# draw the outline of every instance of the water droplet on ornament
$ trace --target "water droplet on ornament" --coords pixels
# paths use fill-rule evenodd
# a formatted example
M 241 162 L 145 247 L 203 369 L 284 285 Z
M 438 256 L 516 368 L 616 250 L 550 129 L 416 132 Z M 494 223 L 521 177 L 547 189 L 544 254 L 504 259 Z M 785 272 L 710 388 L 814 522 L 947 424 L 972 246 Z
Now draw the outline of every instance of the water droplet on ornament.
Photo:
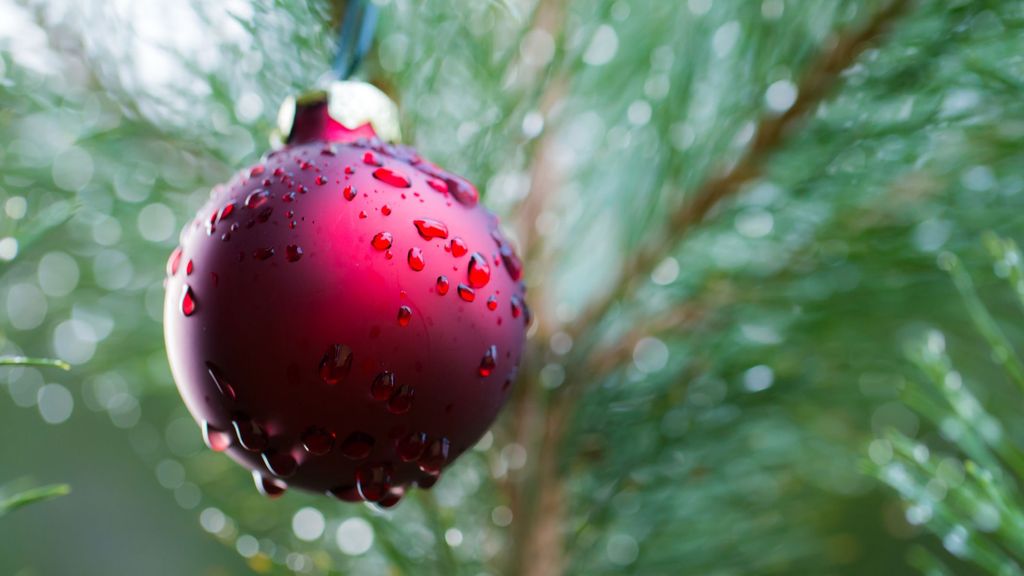
M 254 471 L 253 476 L 257 489 L 261 494 L 269 498 L 276 498 L 282 495 L 287 490 L 287 485 L 281 481 L 264 475 L 258 471 Z
M 498 304 L 496 297 L 492 295 L 488 299 L 486 303 L 487 308 L 492 311 L 497 309 Z
M 246 208 L 251 209 L 257 209 L 264 205 L 269 199 L 269 193 L 264 190 L 257 190 L 248 195 L 245 201 Z
M 387 216 L 391 214 L 392 210 L 389 205 L 386 204 L 382 206 L 381 211 L 382 215 Z
M 281 198 L 283 202 L 289 203 L 294 201 L 296 195 L 295 192 L 293 192 L 289 191 L 289 192 L 284 193 Z
M 395 374 L 389 371 L 384 371 L 377 375 L 374 379 L 371 385 L 370 395 L 374 400 L 381 401 L 389 399 L 394 392 L 395 388 Z
M 425 219 L 417 219 L 413 222 L 419 233 L 423 238 L 428 240 L 436 238 L 446 239 L 448 236 L 448 231 L 447 227 L 444 223 L 437 220 L 423 218 Z
M 328 490 L 329 495 L 346 502 L 359 502 L 363 499 L 354 485 L 347 485 L 343 486 L 338 486 Z
M 267 206 L 261 210 L 257 216 L 257 222 L 264 223 L 268 221 L 273 212 L 273 207 Z
M 351 201 L 357 197 L 358 193 L 357 189 L 353 186 L 349 185 L 343 188 L 342 192 L 343 196 L 346 200 Z
M 402 305 L 399 309 L 397 318 L 400 326 L 404 327 L 409 325 L 412 315 L 412 311 L 410 307 Z
M 339 383 L 346 378 L 350 372 L 353 359 L 353 355 L 352 351 L 348 346 L 340 344 L 336 344 L 328 347 L 320 362 L 318 369 L 318 373 L 321 379 L 327 384 L 334 385 Z
M 344 167 L 344 172 L 346 175 L 350 175 L 354 174 L 354 170 L 351 165 Z
M 257 165 L 252 168 L 250 172 L 250 177 L 256 177 L 262 175 L 266 169 L 263 165 Z
M 218 367 L 210 362 L 206 363 L 208 373 L 221 395 L 222 395 L 233 400 L 237 399 L 236 389 L 227 381 Z
M 366 219 L 367 217 L 367 213 L 364 211 L 360 211 L 358 215 L 359 218 L 362 219 Z
M 408 263 L 411 269 L 415 271 L 422 271 L 425 265 L 424 255 L 421 249 L 417 247 L 412 247 L 408 253 Z
M 500 252 L 502 260 L 513 281 L 519 281 L 522 276 L 522 263 L 511 247 L 505 245 L 500 248 Z
M 230 217 L 233 212 L 235 208 L 235 204 L 233 203 L 228 203 L 222 207 L 221 212 L 220 210 L 219 220 L 224 220 L 229 217 Z
M 436 191 L 444 194 L 448 194 L 448 187 L 447 183 L 441 180 L 434 178 L 428 178 L 427 182 L 430 187 Z
M 378 160 L 373 152 L 368 151 L 364 153 L 363 159 L 363 163 L 368 165 L 375 166 L 381 166 L 380 160 Z
M 468 277 L 469 285 L 474 288 L 479 288 L 484 286 L 489 282 L 490 276 L 490 268 L 485 257 L 478 253 L 473 253 L 470 260 L 468 268 Z
M 182 256 L 182 247 L 177 247 L 171 253 L 167 263 L 167 275 L 171 276 L 175 275 L 179 267 Z
M 392 476 L 391 466 L 387 464 L 377 464 L 358 468 L 355 473 L 356 481 L 356 487 L 360 496 L 365 500 L 375 502 L 379 500 L 391 489 Z
M 295 262 L 301 259 L 303 252 L 301 247 L 295 244 L 286 246 L 286 258 L 288 262 Z
M 439 295 L 444 295 L 448 293 L 449 287 L 449 282 L 446 276 L 442 275 L 437 278 L 436 287 L 437 291 Z
M 261 261 L 266 260 L 273 256 L 275 252 L 273 248 L 269 247 L 264 248 L 260 248 L 253 251 L 253 257 Z
M 267 469 L 273 474 L 278 477 L 285 478 L 294 474 L 297 468 L 297 462 L 289 453 L 277 451 L 266 451 L 262 453 L 262 458 Z
M 209 448 L 217 452 L 221 452 L 225 450 L 230 446 L 232 438 L 229 432 L 217 428 L 211 425 L 208 421 L 203 421 L 203 437 L 204 441 Z
M 408 412 L 412 406 L 414 391 L 410 385 L 406 384 L 399 387 L 388 400 L 387 407 L 388 411 L 393 414 L 402 414 Z
M 491 345 L 486 351 L 480 363 L 478 370 L 479 375 L 483 377 L 487 377 L 491 375 L 496 367 L 497 349 L 496 345 Z
M 451 240 L 451 252 L 454 257 L 458 258 L 464 255 L 468 252 L 468 248 L 464 241 L 460 237 L 456 237 Z
M 339 448 L 341 453 L 348 458 L 355 460 L 363 459 L 369 456 L 376 440 L 371 436 L 362 432 L 357 431 L 350 434 L 341 444 Z
M 401 188 L 408 188 L 411 186 L 411 182 L 406 176 L 399 172 L 386 168 L 377 168 L 372 174 L 374 178 L 387 184 Z
M 511 313 L 514 318 L 519 318 L 522 312 L 522 302 L 519 296 L 513 295 L 510 300 Z
M 376 504 L 378 507 L 386 509 L 396 506 L 404 496 L 406 491 L 404 487 L 392 487 Z
M 381 251 L 389 249 L 392 245 L 392 235 L 388 232 L 379 232 L 371 239 L 371 245 L 376 249 Z
M 183 314 L 187 317 L 192 315 L 195 313 L 197 305 L 196 300 L 191 289 L 188 285 L 183 285 L 181 301 L 181 309 Z
M 475 299 L 475 291 L 470 287 L 460 283 L 457 287 L 457 292 L 461 299 L 467 302 L 473 302 Z
M 237 416 L 232 422 L 236 437 L 240 445 L 248 451 L 259 452 L 265 449 L 268 441 L 265 433 L 260 426 L 256 424 L 246 417 L 242 416 Z
M 418 465 L 421 470 L 429 474 L 438 474 L 442 469 L 448 460 L 450 451 L 450 441 L 446 438 L 439 438 L 432 441 L 418 460 Z
M 419 459 L 426 446 L 427 436 L 425 432 L 416 432 L 405 436 L 396 441 L 396 453 L 401 460 L 405 462 L 410 462 Z
M 302 434 L 301 441 L 304 448 L 308 453 L 318 456 L 328 454 L 334 447 L 336 438 L 335 434 L 323 428 L 314 426 L 309 428 Z
M 327 183 L 327 179 L 322 175 L 318 175 L 315 179 L 315 183 L 318 185 L 324 185 Z

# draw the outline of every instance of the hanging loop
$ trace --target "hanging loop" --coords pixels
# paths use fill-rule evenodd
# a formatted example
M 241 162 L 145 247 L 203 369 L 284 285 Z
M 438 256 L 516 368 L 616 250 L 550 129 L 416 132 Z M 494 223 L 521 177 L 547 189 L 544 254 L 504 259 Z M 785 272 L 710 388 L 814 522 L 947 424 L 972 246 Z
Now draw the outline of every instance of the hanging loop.
M 337 80 L 348 80 L 355 72 L 371 47 L 379 14 L 379 8 L 370 0 L 348 0 L 338 34 L 337 51 L 334 62 L 333 70 Z

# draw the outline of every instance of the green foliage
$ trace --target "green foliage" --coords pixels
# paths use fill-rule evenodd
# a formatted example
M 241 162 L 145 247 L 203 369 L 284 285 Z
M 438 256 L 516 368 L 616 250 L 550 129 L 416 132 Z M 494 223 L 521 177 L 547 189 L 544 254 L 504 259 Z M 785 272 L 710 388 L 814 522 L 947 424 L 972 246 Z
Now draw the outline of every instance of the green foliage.
M 909 354 L 922 375 L 904 390 L 904 401 L 929 424 L 919 439 L 897 431 L 870 443 L 870 470 L 899 493 L 906 502 L 906 518 L 912 525 L 922 525 L 941 538 L 947 554 L 974 563 L 987 574 L 1023 574 L 1021 563 L 1024 558 L 1024 540 L 1020 539 L 1024 522 L 1024 497 L 1019 486 L 1024 477 L 1024 453 L 1020 448 L 1017 410 L 1001 408 L 992 398 L 987 404 L 979 400 L 948 354 L 942 333 L 934 329 L 918 344 L 911 347 Z M 991 349 L 991 359 L 1003 372 L 1003 379 L 1012 385 L 1003 400 L 1011 407 L 1019 406 L 1024 394 L 1024 372 L 1021 361 L 1004 330 L 982 302 L 969 275 L 956 256 L 946 252 L 940 256 L 940 266 L 949 271 L 968 308 L 970 318 Z M 995 273 L 1008 281 L 1020 303 L 1024 307 L 1024 285 L 1021 272 L 1021 253 L 1014 242 L 991 234 L 985 240 L 995 262 Z M 918 557 L 929 574 L 955 574 L 934 555 L 919 550 Z
M 25 506 L 49 500 L 69 494 L 71 490 L 67 484 L 54 484 L 27 489 L 5 496 L 0 491 L 0 517 Z

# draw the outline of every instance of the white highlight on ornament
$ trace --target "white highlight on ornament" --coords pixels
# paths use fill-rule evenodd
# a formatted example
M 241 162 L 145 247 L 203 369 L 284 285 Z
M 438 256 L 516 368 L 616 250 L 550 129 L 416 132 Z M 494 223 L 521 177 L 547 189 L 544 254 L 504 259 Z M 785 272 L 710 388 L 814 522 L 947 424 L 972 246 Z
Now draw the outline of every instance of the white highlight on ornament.
M 305 541 L 313 541 L 319 539 L 324 532 L 326 525 L 325 519 L 322 513 L 317 509 L 310 507 L 304 507 L 296 512 L 292 519 L 292 529 L 298 539 Z
M 659 339 L 652 337 L 644 337 L 639 340 L 634 347 L 633 354 L 633 358 L 634 364 L 639 371 L 643 373 L 648 374 L 660 371 L 667 365 L 669 358 L 669 350 L 666 344 Z
M 765 390 L 771 387 L 774 381 L 774 373 L 772 369 L 765 365 L 757 365 L 747 370 L 743 376 L 743 384 L 745 389 L 750 392 L 757 392 Z
M 667 257 L 654 269 L 651 275 L 652 282 L 657 285 L 664 286 L 671 284 L 678 278 L 680 271 L 680 267 L 678 261 L 673 257 Z
M 48 424 L 55 425 L 62 423 L 69 419 L 73 411 L 74 403 L 73 398 L 69 390 L 60 384 L 47 384 L 40 388 L 37 394 L 37 406 L 43 420 Z
M 770 85 L 765 94 L 765 101 L 769 109 L 778 113 L 784 112 L 790 108 L 795 102 L 798 95 L 797 85 L 786 79 L 775 81 Z
M 336 532 L 336 541 L 339 548 L 344 554 L 355 556 L 360 555 L 369 550 L 373 543 L 374 539 L 374 532 L 372 527 L 365 519 L 354 517 L 346 520 L 339 525 Z
M 6 237 L 1 239 L 0 240 L 0 260 L 8 261 L 12 260 L 17 256 L 18 250 L 18 241 L 12 237 Z
M 614 29 L 608 25 L 601 25 L 597 29 L 588 46 L 583 55 L 583 61 L 587 64 L 593 66 L 600 66 L 609 63 L 615 56 L 619 47 L 619 39 Z

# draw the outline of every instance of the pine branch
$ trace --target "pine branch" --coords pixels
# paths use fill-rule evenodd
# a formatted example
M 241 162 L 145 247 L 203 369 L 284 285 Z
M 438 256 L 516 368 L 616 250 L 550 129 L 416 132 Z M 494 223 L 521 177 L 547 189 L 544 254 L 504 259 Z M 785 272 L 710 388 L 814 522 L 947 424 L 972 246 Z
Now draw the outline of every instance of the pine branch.
M 626 264 L 614 288 L 588 308 L 569 328 L 569 333 L 575 338 L 595 327 L 616 303 L 629 298 L 670 250 L 674 249 L 693 228 L 705 221 L 714 208 L 738 193 L 742 187 L 760 176 L 767 161 L 782 148 L 796 126 L 817 107 L 839 82 L 841 72 L 853 64 L 859 55 L 877 42 L 889 27 L 910 5 L 910 0 L 894 0 L 875 14 L 861 29 L 844 32 L 820 54 L 809 67 L 798 87 L 798 95 L 792 106 L 781 115 L 765 114 L 758 123 L 752 143 L 740 159 L 725 172 L 704 182 L 690 200 L 684 202 L 669 218 L 667 231 L 649 241 L 637 251 L 635 258 Z

